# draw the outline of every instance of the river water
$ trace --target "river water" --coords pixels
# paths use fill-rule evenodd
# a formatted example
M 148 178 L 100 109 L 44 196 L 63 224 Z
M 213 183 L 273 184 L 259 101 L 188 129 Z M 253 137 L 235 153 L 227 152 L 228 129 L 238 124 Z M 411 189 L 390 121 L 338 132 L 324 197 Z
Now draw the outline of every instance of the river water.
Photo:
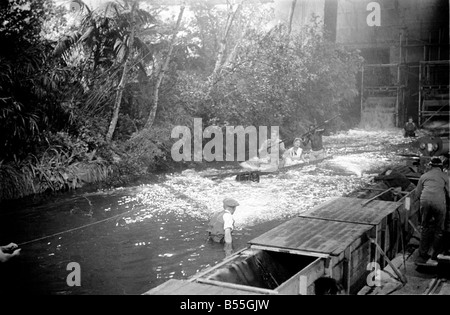
M 236 182 L 233 177 L 217 181 L 211 180 L 192 170 L 176 174 L 166 174 L 153 183 L 109 190 L 90 192 L 73 192 L 50 197 L 24 200 L 0 204 L 0 246 L 14 241 L 23 249 L 20 257 L 0 266 L 1 289 L 7 293 L 67 295 L 76 294 L 141 294 L 172 278 L 185 280 L 199 271 L 220 262 L 225 256 L 222 245 L 206 242 L 206 228 L 210 215 L 222 207 L 222 199 L 227 196 L 237 199 L 241 204 L 235 213 L 234 250 L 238 250 L 246 246 L 247 242 L 303 211 L 307 210 L 331 197 L 341 196 L 355 190 L 370 180 L 370 171 L 393 163 L 395 153 L 383 150 L 388 143 L 404 141 L 400 131 L 395 130 L 388 132 L 356 132 L 324 138 L 324 142 L 333 158 L 318 165 L 290 171 L 278 176 L 263 176 L 260 183 L 246 182 Z M 70 287 L 66 281 L 73 269 L 67 270 L 69 263 L 77 263 L 80 267 L 81 286 Z
M 40 202 L 24 202 L 8 203 L 0 213 L 0 239 L 4 245 L 12 241 L 18 244 L 23 243 L 21 256 L 2 267 L 2 288 L 9 293 L 32 294 L 141 294 L 171 278 L 184 279 L 195 274 L 200 270 L 216 263 L 225 257 L 222 245 L 206 242 L 206 225 L 208 220 L 189 215 L 166 211 L 148 211 L 148 204 L 144 204 L 134 197 L 151 186 L 140 186 L 82 195 L 70 194 L 48 198 Z M 280 223 L 275 220 L 257 226 L 244 228 L 234 233 L 234 249 L 237 250 L 245 246 L 249 240 Z M 80 264 L 81 286 L 68 287 L 67 278 L 73 269 L 67 270 L 67 265 L 72 262 Z

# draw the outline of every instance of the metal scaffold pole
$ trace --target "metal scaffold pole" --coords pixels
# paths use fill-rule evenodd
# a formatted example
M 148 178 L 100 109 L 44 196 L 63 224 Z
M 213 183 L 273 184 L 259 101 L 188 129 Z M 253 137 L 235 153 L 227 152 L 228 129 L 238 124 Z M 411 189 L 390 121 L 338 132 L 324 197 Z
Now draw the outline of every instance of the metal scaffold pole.
M 363 114 L 363 103 L 364 87 L 364 65 L 362 66 L 361 77 L 361 120 L 362 122 Z
M 422 116 L 422 104 L 421 100 L 422 92 L 422 66 L 419 62 L 419 91 L 418 108 L 418 125 L 421 126 Z

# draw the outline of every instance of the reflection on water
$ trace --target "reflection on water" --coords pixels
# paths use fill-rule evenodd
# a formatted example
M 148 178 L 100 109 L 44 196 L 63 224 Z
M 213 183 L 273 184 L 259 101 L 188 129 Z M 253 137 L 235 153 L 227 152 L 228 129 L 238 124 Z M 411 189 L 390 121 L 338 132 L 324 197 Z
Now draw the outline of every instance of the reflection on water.
M 18 244 L 85 225 L 93 224 L 85 228 L 22 245 L 22 254 L 19 258 L 1 267 L 2 289 L 10 293 L 35 294 L 140 294 L 172 278 L 185 279 L 205 268 L 214 265 L 225 257 L 223 246 L 206 240 L 206 219 L 193 216 L 181 209 L 174 211 L 175 205 L 167 208 L 145 204 L 134 198 L 142 188 L 134 187 L 106 193 L 86 194 L 82 196 L 72 195 L 63 198 L 56 197 L 41 204 L 30 204 L 16 203 L 0 210 L 0 243 L 4 245 L 12 241 Z M 236 232 L 234 236 L 234 249 L 237 250 L 245 246 L 248 241 L 278 223 L 273 222 L 253 228 L 245 228 Z M 69 287 L 65 281 L 72 270 L 66 270 L 69 262 L 78 262 L 81 268 L 81 287 Z M 102 220 L 101 224 L 94 224 Z

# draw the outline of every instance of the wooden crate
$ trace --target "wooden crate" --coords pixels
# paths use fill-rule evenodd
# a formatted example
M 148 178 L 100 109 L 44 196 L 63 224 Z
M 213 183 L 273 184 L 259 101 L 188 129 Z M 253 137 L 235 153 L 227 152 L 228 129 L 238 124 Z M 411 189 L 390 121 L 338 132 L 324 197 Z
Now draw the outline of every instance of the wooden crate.
M 249 242 L 249 247 L 234 254 L 220 263 L 201 272 L 187 281 L 171 281 L 151 290 L 148 294 L 191 294 L 240 294 L 244 292 L 248 294 L 299 294 L 303 295 L 314 294 L 314 284 L 317 279 L 326 276 L 331 277 L 340 282 L 349 294 L 359 290 L 361 280 L 366 278 L 367 272 L 366 268 L 369 261 L 368 249 L 369 245 L 369 235 L 374 227 L 369 225 L 310 218 L 295 217 Z
M 341 197 L 333 199 L 280 225 L 250 241 L 249 247 L 234 254 L 218 264 L 199 273 L 189 280 L 171 281 L 151 290 L 148 294 L 167 294 L 171 292 L 177 294 L 314 294 L 314 282 L 322 276 L 335 278 L 344 288 L 348 294 L 357 293 L 366 283 L 366 278 L 371 269 L 369 264 L 374 261 L 378 261 L 384 266 L 384 262 L 370 243 L 371 237 L 385 251 L 392 253 L 396 230 L 395 225 L 397 210 L 401 203 L 374 200 L 366 204 L 367 200 L 363 199 Z
M 256 290 L 251 291 L 247 290 L 241 290 L 237 288 L 231 288 L 224 286 L 219 286 L 211 284 L 200 283 L 188 280 L 184 280 L 170 279 L 164 283 L 144 293 L 143 295 L 257 295 L 266 293 L 268 292 L 259 292 Z
M 304 257 L 297 255 L 292 256 L 288 254 L 276 252 L 268 252 L 250 248 L 234 254 L 220 263 L 201 272 L 188 280 L 170 280 L 145 293 L 147 295 L 164 295 L 168 294 L 183 295 L 229 295 L 262 294 L 266 295 L 281 294 L 311 294 L 311 286 L 315 280 L 324 275 L 324 261 L 320 258 L 310 256 Z M 269 287 L 255 281 L 257 277 L 257 267 L 253 261 L 256 256 L 263 260 L 265 267 L 263 267 L 266 274 L 278 279 L 276 281 L 276 287 Z M 274 264 L 270 259 L 273 254 L 279 258 L 285 255 L 283 263 L 286 265 Z M 243 272 L 243 268 L 247 268 L 249 272 Z
M 369 201 L 365 199 L 342 197 L 336 197 L 310 210 L 300 214 L 300 217 L 311 218 L 320 218 L 326 220 L 372 225 L 375 229 L 370 237 L 373 237 L 390 259 L 395 257 L 401 247 L 399 243 L 401 239 L 399 234 L 401 229 L 400 212 L 401 203 L 388 201 L 376 200 Z M 379 263 L 383 268 L 387 263 L 374 246 L 371 251 L 371 260 Z
M 374 233 L 375 227 L 367 224 L 362 224 L 327 220 L 316 218 L 296 217 L 250 241 L 251 248 L 288 253 L 295 255 L 311 256 L 321 258 L 316 264 L 323 263 L 323 272 L 320 276 L 330 276 L 342 284 L 348 294 L 360 290 L 361 284 L 367 274 L 367 267 L 370 261 L 369 249 L 370 245 L 369 236 Z M 313 279 L 307 282 L 307 292 L 313 291 Z M 316 275 L 314 280 L 318 278 Z
M 324 275 L 325 269 L 325 260 L 322 258 L 327 256 L 319 254 L 320 257 L 309 255 L 292 254 L 286 252 L 260 249 L 252 246 L 242 252 L 231 256 L 228 260 L 208 269 L 191 279 L 191 281 L 226 288 L 247 291 L 259 294 L 307 294 L 311 292 L 311 285 L 320 277 Z

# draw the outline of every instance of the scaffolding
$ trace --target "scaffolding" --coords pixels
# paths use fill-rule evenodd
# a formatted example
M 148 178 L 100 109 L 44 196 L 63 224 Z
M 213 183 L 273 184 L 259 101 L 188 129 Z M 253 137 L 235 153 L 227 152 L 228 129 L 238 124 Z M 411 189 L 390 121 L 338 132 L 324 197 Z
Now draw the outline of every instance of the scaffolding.
M 437 120 L 449 120 L 449 60 L 441 60 L 442 57 L 448 57 L 448 39 L 444 30 L 440 28 L 434 31 L 434 37 L 431 30 L 428 35 L 428 40 L 413 39 L 406 37 L 405 43 L 400 43 L 405 52 L 405 64 L 408 64 L 409 49 L 422 49 L 422 57 L 412 67 L 418 68 L 417 88 L 418 92 L 417 106 L 418 122 L 419 128 L 430 122 Z
M 388 120 L 392 119 L 392 124 L 398 127 L 406 121 L 407 116 L 417 116 L 418 125 L 421 127 L 434 121 L 448 121 L 450 113 L 449 88 L 450 60 L 439 60 L 448 53 L 448 43 L 444 39 L 444 32 L 439 29 L 434 32 L 439 34 L 433 38 L 430 31 L 428 40 L 412 39 L 400 32 L 398 45 L 398 63 L 383 63 L 363 65 L 361 73 L 361 107 L 362 123 L 364 123 L 364 116 L 370 117 L 370 112 L 376 108 L 384 114 L 384 118 Z M 379 112 L 377 117 L 382 119 L 383 115 Z M 395 43 L 391 42 L 390 47 Z
M 443 119 L 448 121 L 450 112 L 449 109 L 449 82 L 448 77 L 450 61 L 448 60 L 439 60 L 435 61 L 421 61 L 419 69 L 419 112 L 418 114 L 420 127 L 424 126 L 425 124 L 434 120 L 441 120 Z

